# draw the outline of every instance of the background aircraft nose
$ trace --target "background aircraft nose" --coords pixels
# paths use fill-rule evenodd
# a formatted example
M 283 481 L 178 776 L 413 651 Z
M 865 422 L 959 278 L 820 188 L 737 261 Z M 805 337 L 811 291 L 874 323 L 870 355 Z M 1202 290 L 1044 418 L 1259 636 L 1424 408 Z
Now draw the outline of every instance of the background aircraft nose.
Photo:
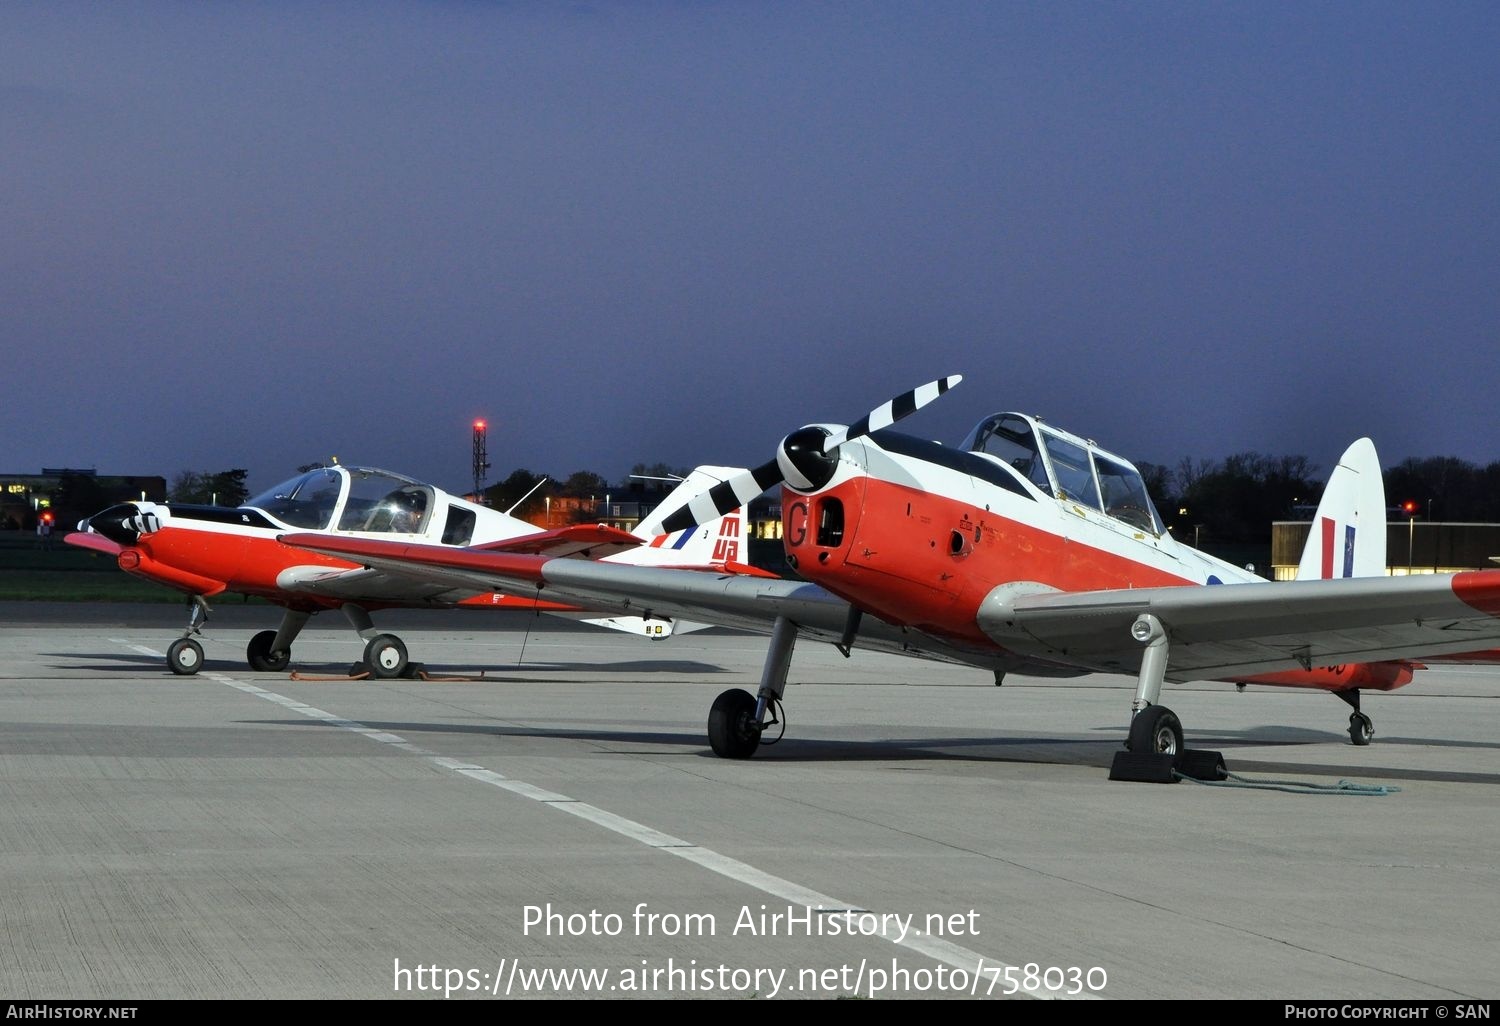
M 79 523 L 79 531 L 91 531 L 122 545 L 131 546 L 135 544 L 146 527 L 141 511 L 135 503 L 123 503 L 108 508 L 87 518 Z

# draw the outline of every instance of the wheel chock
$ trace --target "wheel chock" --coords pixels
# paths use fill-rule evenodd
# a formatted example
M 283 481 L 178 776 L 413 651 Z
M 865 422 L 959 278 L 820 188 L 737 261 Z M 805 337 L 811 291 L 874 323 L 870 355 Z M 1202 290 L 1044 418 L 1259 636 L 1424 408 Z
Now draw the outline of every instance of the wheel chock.
M 1203 781 L 1219 781 L 1229 778 L 1221 752 L 1186 749 L 1178 755 L 1122 751 L 1115 753 L 1108 780 L 1159 783 L 1175 783 L 1181 776 Z
M 1108 780 L 1159 783 L 1175 783 L 1177 778 L 1174 774 L 1175 757 L 1169 754 L 1149 753 L 1139 753 L 1127 751 L 1120 751 L 1115 754 L 1111 767 Z
M 1185 749 L 1178 758 L 1175 769 L 1182 776 L 1201 781 L 1222 781 L 1228 779 L 1228 772 L 1221 753 L 1216 751 Z

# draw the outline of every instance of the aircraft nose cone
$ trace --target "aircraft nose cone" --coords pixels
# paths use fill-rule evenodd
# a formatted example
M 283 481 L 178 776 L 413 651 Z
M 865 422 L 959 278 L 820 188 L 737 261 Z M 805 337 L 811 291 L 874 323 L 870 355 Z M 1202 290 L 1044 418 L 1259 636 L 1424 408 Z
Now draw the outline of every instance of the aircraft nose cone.
M 141 535 L 140 524 L 141 511 L 134 503 L 125 503 L 110 507 L 80 522 L 79 526 L 80 530 L 93 532 L 124 546 L 134 546 Z
M 837 447 L 827 454 L 822 449 L 830 433 L 822 427 L 809 426 L 798 430 L 785 438 L 778 450 L 777 462 L 787 484 L 800 491 L 816 491 L 827 485 L 834 475 L 837 464 Z

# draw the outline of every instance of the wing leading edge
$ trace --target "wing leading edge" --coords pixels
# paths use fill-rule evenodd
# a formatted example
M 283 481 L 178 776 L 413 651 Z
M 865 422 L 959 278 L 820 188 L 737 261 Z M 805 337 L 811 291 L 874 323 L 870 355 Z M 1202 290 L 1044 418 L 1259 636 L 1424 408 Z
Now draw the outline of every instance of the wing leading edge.
M 1270 585 L 1193 586 L 1096 592 L 1033 594 L 1011 599 L 998 592 L 985 601 L 978 615 L 980 627 L 996 642 L 1019 651 L 1113 672 L 1137 672 L 1142 649 L 1129 632 L 1137 617 L 1151 613 L 1165 625 L 1171 644 L 1168 677 L 1175 680 L 1224 678 L 1287 669 L 1435 656 L 1494 647 L 1500 640 L 1500 569 L 1457 574 L 1299 581 Z

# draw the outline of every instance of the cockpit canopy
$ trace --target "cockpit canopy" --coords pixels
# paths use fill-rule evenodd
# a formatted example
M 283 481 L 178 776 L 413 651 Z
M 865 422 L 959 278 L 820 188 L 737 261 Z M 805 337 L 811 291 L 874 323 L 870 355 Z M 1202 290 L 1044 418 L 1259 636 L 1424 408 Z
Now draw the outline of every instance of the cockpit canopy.
M 423 532 L 434 505 L 434 492 L 431 487 L 390 472 L 368 468 L 335 466 L 315 469 L 284 482 L 249 500 L 245 505 L 259 509 L 291 527 L 319 531 L 329 530 L 413 534 Z
M 982 421 L 964 443 L 964 449 L 989 456 L 1013 469 L 1046 494 L 1099 511 L 1138 530 L 1159 536 L 1166 531 L 1151 501 L 1141 475 L 1130 463 L 1101 449 L 1092 443 L 1046 425 L 1024 414 L 1001 413 Z

